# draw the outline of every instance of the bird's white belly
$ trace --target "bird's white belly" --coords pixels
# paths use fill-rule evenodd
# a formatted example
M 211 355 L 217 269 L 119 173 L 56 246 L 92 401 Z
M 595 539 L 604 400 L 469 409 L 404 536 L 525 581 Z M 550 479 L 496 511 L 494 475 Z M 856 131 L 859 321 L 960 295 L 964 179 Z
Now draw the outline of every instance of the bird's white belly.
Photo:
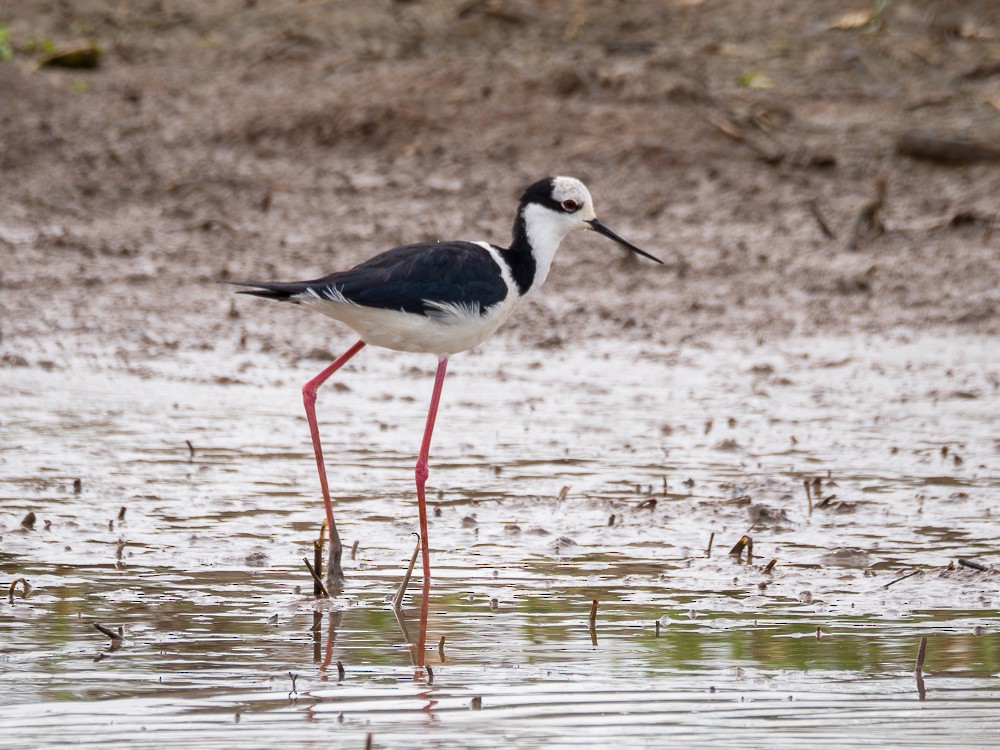
M 368 344 L 400 351 L 429 353 L 448 356 L 474 347 L 486 340 L 507 320 L 517 307 L 517 295 L 509 294 L 505 300 L 487 309 L 483 314 L 473 311 L 427 316 L 395 310 L 362 306 L 353 303 L 314 298 L 299 298 L 300 303 L 316 311 L 340 321 L 354 330 Z

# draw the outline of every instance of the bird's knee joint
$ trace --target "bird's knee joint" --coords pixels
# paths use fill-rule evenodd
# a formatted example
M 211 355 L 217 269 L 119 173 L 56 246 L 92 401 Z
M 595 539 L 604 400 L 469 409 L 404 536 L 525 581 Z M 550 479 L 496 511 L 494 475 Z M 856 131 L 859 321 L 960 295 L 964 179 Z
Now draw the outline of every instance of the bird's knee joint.
M 417 463 L 415 470 L 415 475 L 418 482 L 421 483 L 426 482 L 429 476 L 429 470 L 426 462 L 421 461 Z

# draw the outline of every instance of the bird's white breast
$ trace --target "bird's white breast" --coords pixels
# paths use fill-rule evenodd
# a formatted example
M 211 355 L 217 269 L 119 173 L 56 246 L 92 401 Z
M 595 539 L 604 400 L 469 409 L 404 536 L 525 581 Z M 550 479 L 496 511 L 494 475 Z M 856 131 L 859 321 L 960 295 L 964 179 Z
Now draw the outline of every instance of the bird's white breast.
M 460 306 L 429 300 L 425 301 L 437 310 L 437 314 L 423 315 L 383 308 L 362 306 L 331 294 L 330 298 L 308 293 L 297 297 L 298 302 L 316 311 L 340 321 L 352 328 L 366 343 L 399 351 L 426 352 L 447 356 L 473 348 L 491 336 L 516 311 L 520 298 L 509 269 L 500 254 L 486 242 L 476 242 L 496 261 L 508 291 L 504 300 L 483 310 L 475 306 Z

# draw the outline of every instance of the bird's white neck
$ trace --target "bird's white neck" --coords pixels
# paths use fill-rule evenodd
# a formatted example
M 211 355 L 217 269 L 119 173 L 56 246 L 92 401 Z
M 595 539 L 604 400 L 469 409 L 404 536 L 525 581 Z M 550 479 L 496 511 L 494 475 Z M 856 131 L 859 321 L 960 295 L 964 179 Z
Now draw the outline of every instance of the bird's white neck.
M 561 242 L 573 227 L 570 223 L 554 212 L 540 205 L 528 204 L 522 210 L 525 232 L 536 266 L 531 292 L 540 287 L 547 277 L 555 254 Z

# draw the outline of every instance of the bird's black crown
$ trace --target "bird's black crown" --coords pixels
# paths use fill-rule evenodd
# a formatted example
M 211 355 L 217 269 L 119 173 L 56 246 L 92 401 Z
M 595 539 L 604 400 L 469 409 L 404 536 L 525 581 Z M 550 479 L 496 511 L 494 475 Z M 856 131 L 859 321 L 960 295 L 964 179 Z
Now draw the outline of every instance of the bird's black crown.
M 538 204 L 555 211 L 562 211 L 563 209 L 560 203 L 554 199 L 553 195 L 555 178 L 550 176 L 536 182 L 529 186 L 521 196 L 520 203 L 522 207 L 529 204 Z

